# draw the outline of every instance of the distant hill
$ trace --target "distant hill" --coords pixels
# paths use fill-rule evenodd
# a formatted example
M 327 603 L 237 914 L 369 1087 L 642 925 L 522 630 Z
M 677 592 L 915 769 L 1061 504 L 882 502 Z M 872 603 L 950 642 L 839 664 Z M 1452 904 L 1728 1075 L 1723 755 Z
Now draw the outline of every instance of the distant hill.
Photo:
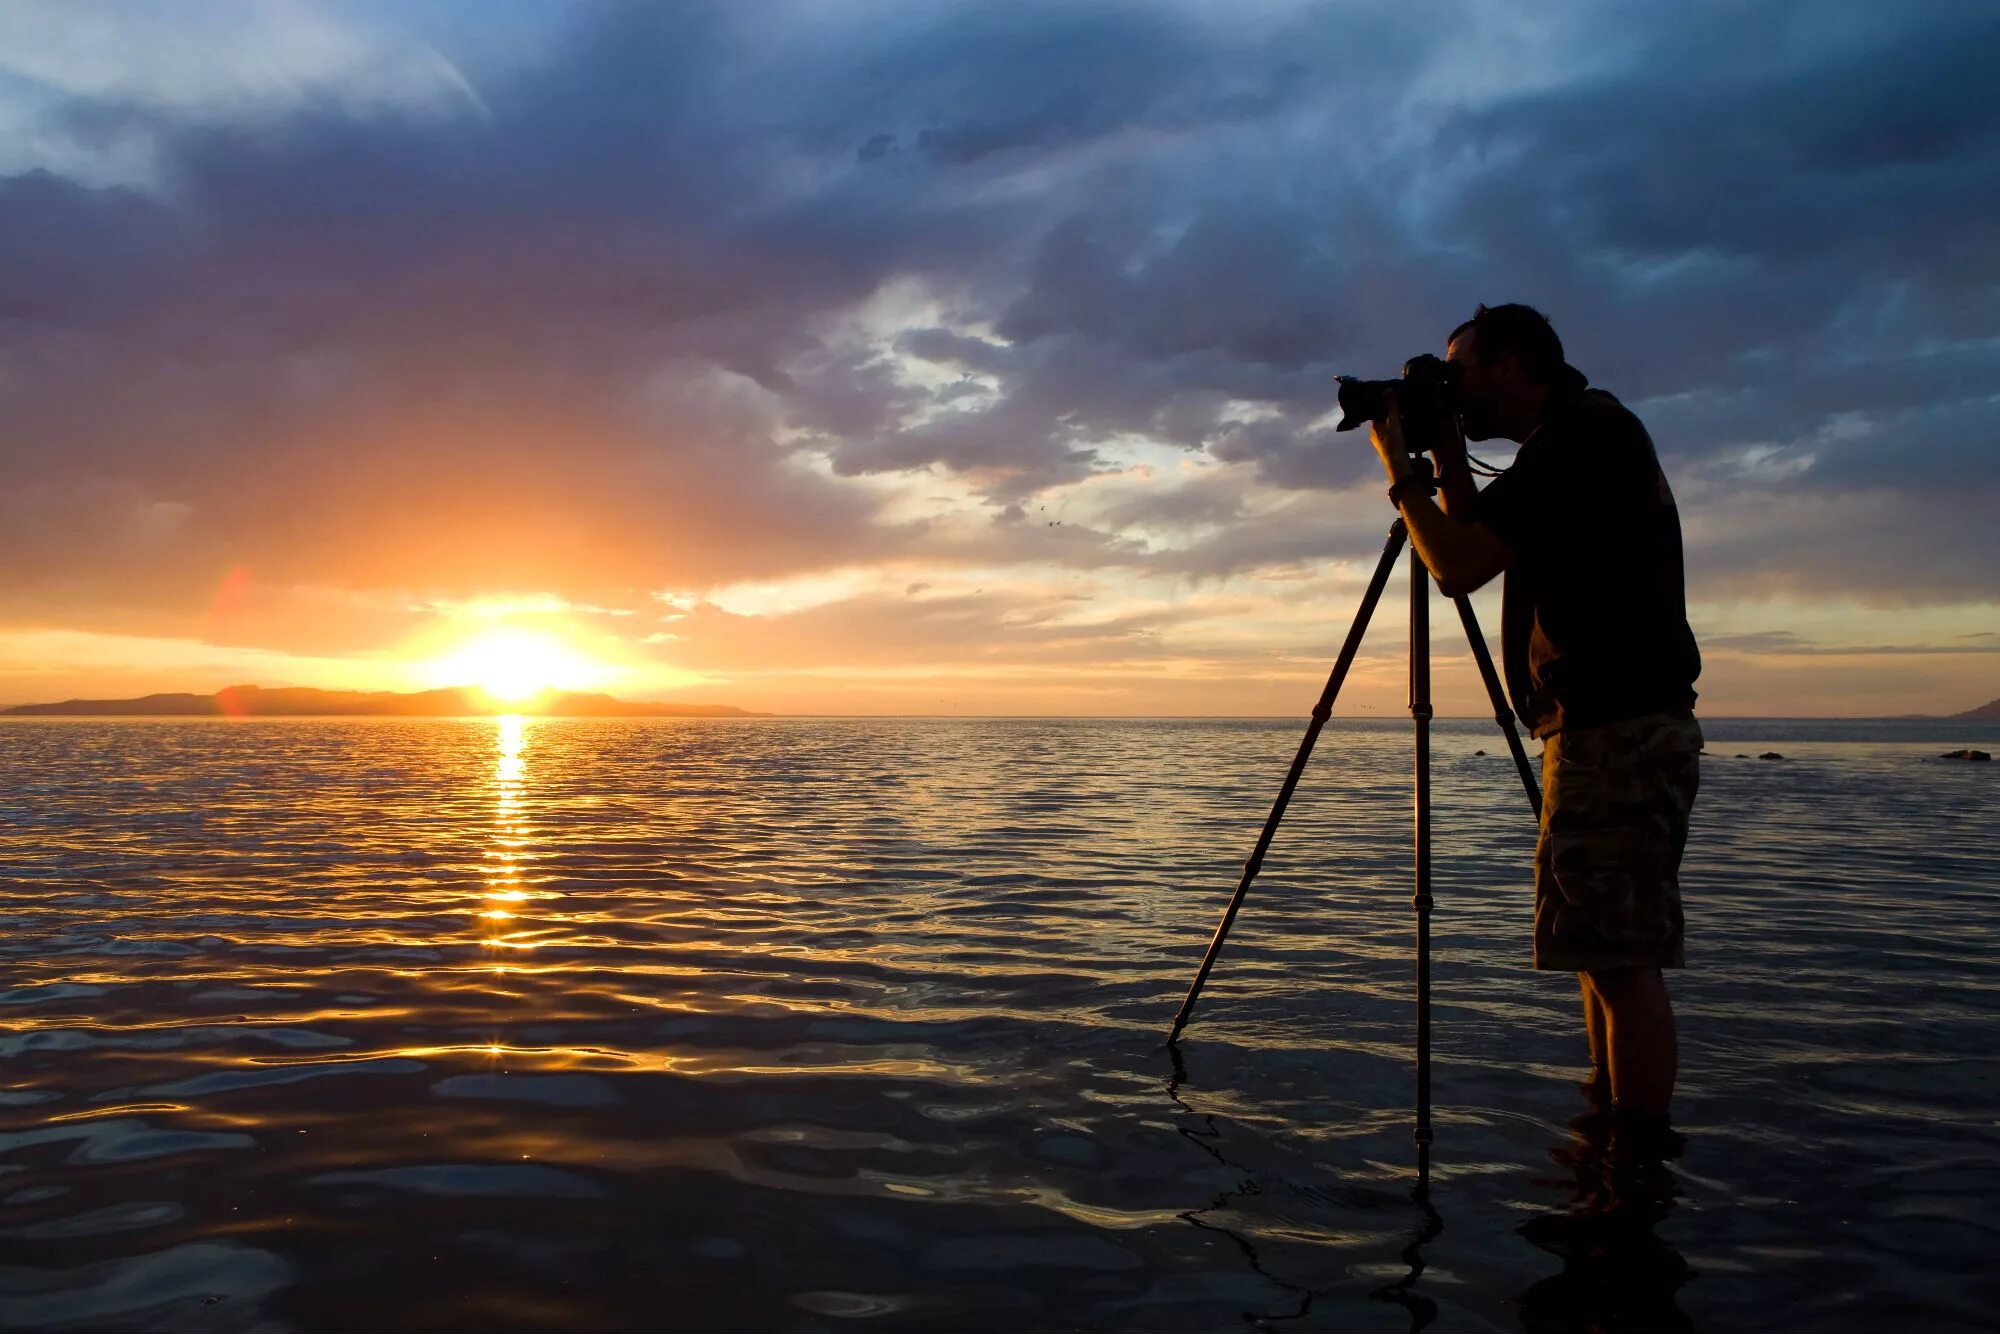
M 20 705 L 0 711 L 9 715 L 56 716 L 387 716 L 424 717 L 498 716 L 516 713 L 560 717 L 745 717 L 770 716 L 723 705 L 671 704 L 625 701 L 600 693 L 558 692 L 514 706 L 499 705 L 470 689 L 456 687 L 409 693 L 336 691 L 307 688 L 267 688 L 247 685 L 229 687 L 210 695 L 164 693 L 123 700 L 70 700 L 57 703 Z
M 1986 704 L 1965 712 L 1948 716 L 1955 720 L 2000 721 L 2000 699 L 1996 699 Z

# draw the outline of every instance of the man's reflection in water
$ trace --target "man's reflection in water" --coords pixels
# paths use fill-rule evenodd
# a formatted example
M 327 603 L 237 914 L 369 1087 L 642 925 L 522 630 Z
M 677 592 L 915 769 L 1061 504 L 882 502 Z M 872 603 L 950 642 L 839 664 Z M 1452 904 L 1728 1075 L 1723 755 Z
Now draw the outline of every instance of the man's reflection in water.
M 1619 1132 L 1601 1104 L 1571 1121 L 1572 1140 L 1549 1155 L 1570 1174 L 1575 1196 L 1566 1208 L 1532 1219 L 1517 1230 L 1523 1237 L 1562 1259 L 1562 1271 L 1532 1284 L 1515 1300 L 1525 1327 L 1537 1334 L 1591 1331 L 1691 1331 L 1694 1325 L 1676 1304 L 1676 1293 L 1693 1274 L 1680 1254 L 1655 1235 L 1654 1228 L 1671 1210 L 1677 1191 L 1668 1160 L 1679 1156 L 1682 1141 L 1670 1131 L 1667 1138 Z

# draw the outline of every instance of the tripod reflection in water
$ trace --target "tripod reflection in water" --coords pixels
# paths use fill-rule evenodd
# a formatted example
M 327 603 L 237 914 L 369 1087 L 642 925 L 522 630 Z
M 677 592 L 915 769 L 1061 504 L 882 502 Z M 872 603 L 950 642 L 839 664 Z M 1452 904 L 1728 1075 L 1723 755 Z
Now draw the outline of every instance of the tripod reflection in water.
M 1253 1271 L 1295 1299 L 1295 1306 L 1272 1312 L 1242 1311 L 1244 1321 L 1258 1328 L 1307 1317 L 1317 1299 L 1340 1291 L 1340 1287 L 1314 1287 L 1283 1277 L 1269 1269 L 1252 1238 L 1209 1217 L 1234 1208 L 1240 1200 L 1267 1194 L 1258 1170 L 1228 1157 L 1222 1150 L 1222 1130 L 1214 1115 L 1196 1111 L 1179 1093 L 1188 1076 L 1178 1043 L 1169 1043 L 1174 1072 L 1166 1087 L 1170 1099 L 1201 1124 L 1180 1126 L 1182 1137 L 1220 1164 L 1243 1174 L 1240 1183 L 1215 1195 L 1208 1203 L 1178 1215 L 1193 1226 L 1227 1237 L 1243 1255 Z M 1411 1290 L 1425 1268 L 1420 1248 L 1443 1231 L 1443 1221 L 1429 1201 L 1429 1148 L 1419 1145 L 1419 1180 L 1413 1196 L 1423 1216 L 1414 1238 L 1399 1254 L 1411 1270 L 1406 1276 L 1373 1292 L 1370 1296 L 1402 1305 L 1411 1313 L 1411 1331 L 1421 1330 L 1435 1320 L 1438 1308 L 1428 1297 Z M 1377 1210 L 1395 1201 L 1387 1193 L 1351 1188 L 1340 1193 L 1286 1183 L 1291 1192 L 1309 1200 Z
M 1395 1282 L 1382 1286 L 1370 1294 L 1373 1299 L 1401 1304 L 1409 1313 L 1413 1333 L 1426 1327 L 1436 1319 L 1437 1307 L 1434 1301 L 1413 1289 L 1425 1270 L 1421 1247 L 1441 1234 L 1444 1228 L 1443 1220 L 1430 1199 L 1430 1146 L 1422 1143 L 1417 1145 L 1418 1177 L 1412 1196 L 1421 1213 L 1422 1221 L 1415 1235 L 1401 1253 L 1401 1260 L 1410 1267 L 1408 1274 Z

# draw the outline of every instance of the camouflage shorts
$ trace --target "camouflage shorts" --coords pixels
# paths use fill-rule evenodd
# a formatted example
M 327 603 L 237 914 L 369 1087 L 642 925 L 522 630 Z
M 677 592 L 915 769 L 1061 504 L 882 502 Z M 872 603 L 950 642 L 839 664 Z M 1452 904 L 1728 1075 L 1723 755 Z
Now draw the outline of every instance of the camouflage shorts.
M 1566 729 L 1547 738 L 1543 759 L 1543 810 L 1535 861 L 1534 967 L 1545 970 L 1582 971 L 1632 966 L 1680 967 L 1683 963 L 1683 915 L 1677 876 L 1697 787 L 1702 733 L 1690 713 L 1648 715 L 1599 727 Z

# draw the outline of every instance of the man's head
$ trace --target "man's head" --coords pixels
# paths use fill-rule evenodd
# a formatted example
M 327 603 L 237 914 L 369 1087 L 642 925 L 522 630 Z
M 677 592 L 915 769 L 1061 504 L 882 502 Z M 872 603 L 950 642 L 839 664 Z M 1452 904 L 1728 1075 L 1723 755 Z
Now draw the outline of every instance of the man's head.
M 1575 374 L 1567 367 L 1561 342 L 1546 317 L 1531 307 L 1519 303 L 1490 307 L 1481 305 L 1473 317 L 1455 329 L 1448 340 L 1447 360 L 1459 368 L 1460 423 L 1468 439 L 1482 441 L 1498 437 L 1520 441 L 1540 422 L 1544 403 L 1550 390 Z

